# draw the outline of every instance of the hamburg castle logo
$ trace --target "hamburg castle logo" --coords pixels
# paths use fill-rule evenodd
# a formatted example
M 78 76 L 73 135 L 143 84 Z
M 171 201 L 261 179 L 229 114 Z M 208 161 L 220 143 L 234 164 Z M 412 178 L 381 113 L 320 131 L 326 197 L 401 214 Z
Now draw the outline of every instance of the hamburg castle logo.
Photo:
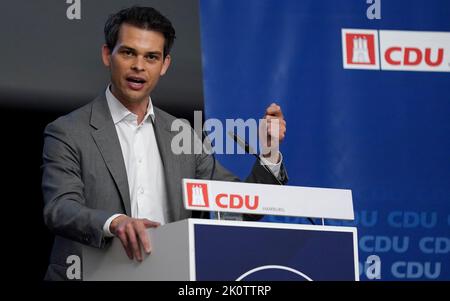
M 353 39 L 353 50 L 352 63 L 366 64 L 370 64 L 371 62 L 369 57 L 368 42 L 367 38 L 365 37 L 356 37 L 356 35 Z
M 342 29 L 342 39 L 344 66 L 345 69 L 379 69 L 378 54 L 378 33 L 374 30 L 348 29 Z
M 188 192 L 188 202 L 190 206 L 197 207 L 209 207 L 208 195 L 207 190 L 207 184 L 189 183 L 187 184 Z

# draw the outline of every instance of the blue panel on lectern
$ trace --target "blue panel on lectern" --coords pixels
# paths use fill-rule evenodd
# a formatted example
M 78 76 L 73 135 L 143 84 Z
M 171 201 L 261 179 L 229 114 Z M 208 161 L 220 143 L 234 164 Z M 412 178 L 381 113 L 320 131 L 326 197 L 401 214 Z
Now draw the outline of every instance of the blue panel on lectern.
M 215 280 L 219 281 L 240 279 L 249 281 L 280 280 L 294 281 L 317 280 L 355 280 L 354 248 L 353 243 L 353 232 L 320 231 L 292 229 L 261 228 L 229 226 L 195 225 L 196 280 Z

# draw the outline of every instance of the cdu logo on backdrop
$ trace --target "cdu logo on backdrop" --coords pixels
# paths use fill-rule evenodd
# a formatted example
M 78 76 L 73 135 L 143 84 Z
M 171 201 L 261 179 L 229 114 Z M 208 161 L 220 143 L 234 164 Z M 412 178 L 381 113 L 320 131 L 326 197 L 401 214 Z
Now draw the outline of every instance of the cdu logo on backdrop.
M 208 191 L 207 184 L 195 183 L 187 183 L 188 204 L 189 206 L 198 207 L 209 207 Z
M 347 29 L 343 29 L 342 32 L 344 68 L 347 69 L 379 69 L 378 40 L 378 34 L 376 30 Z
M 342 29 L 342 43 L 343 63 L 344 69 L 359 69 L 374 70 L 444 72 L 450 72 L 450 32 L 401 31 L 390 30 Z

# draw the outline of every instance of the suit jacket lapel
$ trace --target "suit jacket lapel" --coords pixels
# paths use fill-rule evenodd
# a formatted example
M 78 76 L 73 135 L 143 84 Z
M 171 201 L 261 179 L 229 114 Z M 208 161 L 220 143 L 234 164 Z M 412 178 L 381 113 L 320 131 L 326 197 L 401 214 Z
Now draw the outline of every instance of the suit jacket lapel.
M 168 196 L 169 210 L 169 217 L 170 221 L 180 220 L 181 212 L 183 210 L 180 190 L 181 184 L 181 173 L 179 163 L 179 158 L 171 151 L 171 142 L 175 133 L 171 132 L 169 123 L 160 112 L 158 108 L 154 107 L 155 115 L 154 129 L 158 147 L 163 164 Z
M 116 184 L 118 189 L 127 215 L 131 217 L 131 206 L 128 181 L 122 152 L 118 136 L 107 104 L 106 97 L 102 94 L 93 102 L 91 116 L 91 126 L 98 130 L 92 132 L 93 138 L 104 160 L 106 165 Z

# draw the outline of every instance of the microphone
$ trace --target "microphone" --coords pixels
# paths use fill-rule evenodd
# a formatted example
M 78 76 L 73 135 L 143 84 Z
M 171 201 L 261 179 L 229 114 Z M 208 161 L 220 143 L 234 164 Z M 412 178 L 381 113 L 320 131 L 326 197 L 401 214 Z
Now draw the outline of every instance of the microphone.
M 228 134 L 246 153 L 255 156 L 258 161 L 263 167 L 273 178 L 279 185 L 284 185 L 278 178 L 262 161 L 260 157 L 252 147 L 240 137 L 234 133 L 230 131 L 229 130 Z
M 213 180 L 215 172 L 216 166 L 216 164 L 215 151 L 211 151 L 211 156 L 213 161 L 212 166 L 211 172 L 209 178 L 209 180 Z M 206 144 L 204 143 L 208 143 L 209 144 L 205 147 L 209 148 L 213 149 L 213 148 L 210 141 L 209 140 L 208 135 L 205 130 L 202 130 L 202 147 Z
M 234 133 L 230 131 L 229 130 L 228 134 L 246 153 L 255 156 L 258 161 L 263 167 L 275 180 L 278 184 L 283 186 L 284 185 L 278 178 L 262 161 L 260 157 L 252 147 L 245 141 L 240 137 Z M 308 221 L 313 225 L 315 225 L 315 223 L 312 218 L 307 217 Z

